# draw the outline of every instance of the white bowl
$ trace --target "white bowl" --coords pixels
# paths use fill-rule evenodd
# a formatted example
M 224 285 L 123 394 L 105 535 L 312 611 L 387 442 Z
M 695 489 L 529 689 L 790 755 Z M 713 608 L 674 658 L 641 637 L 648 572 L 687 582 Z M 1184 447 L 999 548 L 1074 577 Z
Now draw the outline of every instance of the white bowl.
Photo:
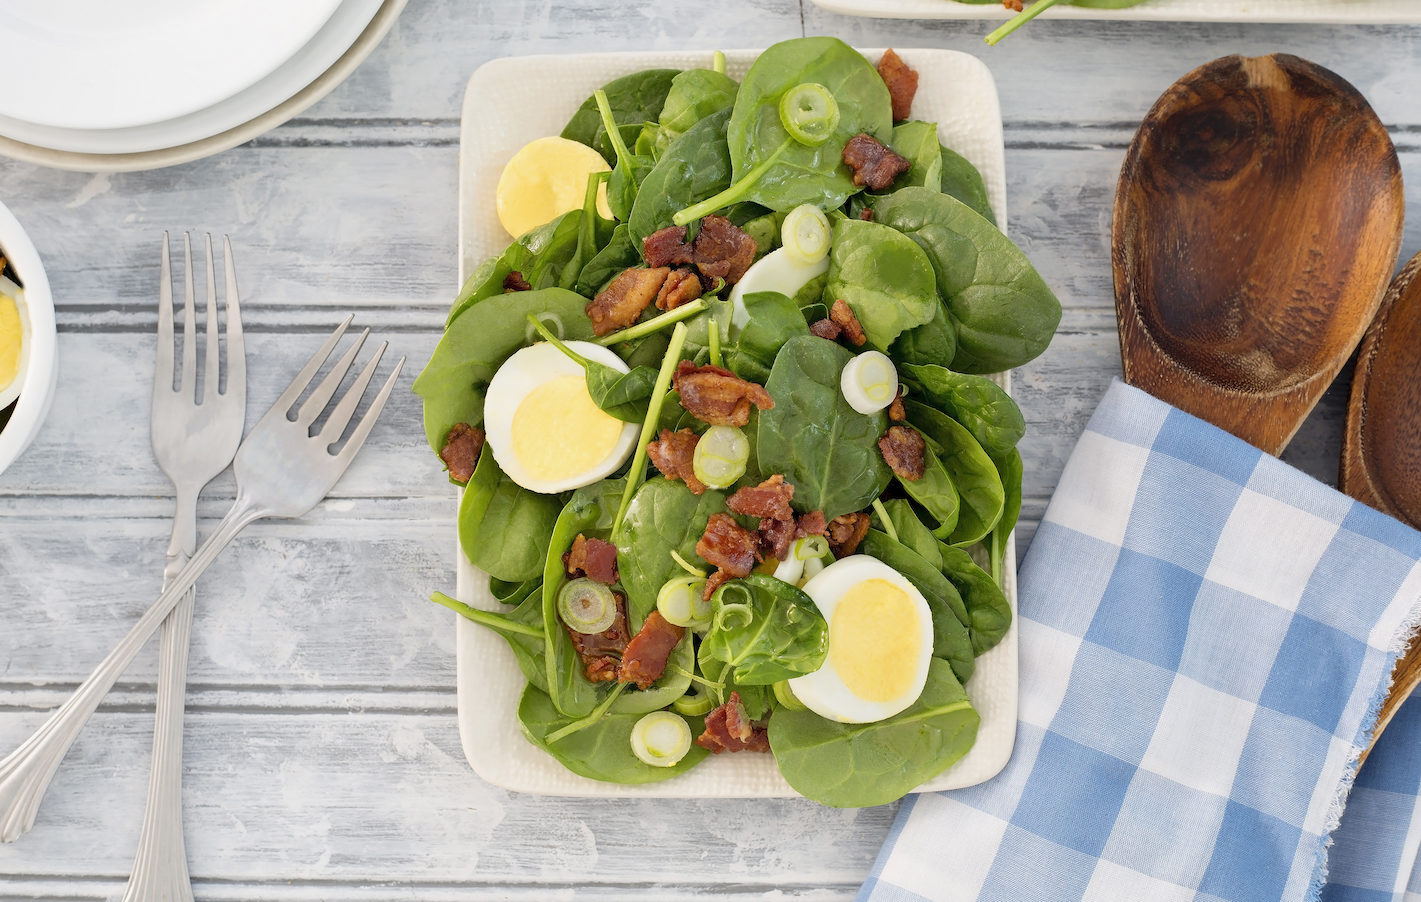
M 0 472 L 4 471 L 27 447 L 39 431 L 53 398 L 58 372 L 55 314 L 49 282 L 37 251 L 18 221 L 4 204 L 0 204 L 0 252 L 8 261 L 24 289 L 30 324 L 30 351 L 23 386 L 10 419 L 0 432 Z

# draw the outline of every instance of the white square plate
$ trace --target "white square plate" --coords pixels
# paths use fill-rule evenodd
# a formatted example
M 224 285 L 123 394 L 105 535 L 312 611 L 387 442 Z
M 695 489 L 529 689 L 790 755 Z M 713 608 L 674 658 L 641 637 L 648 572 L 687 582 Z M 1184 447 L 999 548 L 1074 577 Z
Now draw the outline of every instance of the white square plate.
M 616 77 L 649 67 L 686 68 L 709 66 L 711 54 L 666 52 L 517 57 L 494 60 L 477 69 L 467 86 L 462 113 L 459 229 L 461 283 L 484 258 L 502 251 L 511 240 L 499 224 L 494 203 L 496 182 L 505 163 L 525 143 L 541 136 L 558 134 L 574 111 L 595 88 Z M 687 773 L 658 783 L 631 786 L 595 781 L 575 775 L 523 737 L 515 712 L 525 681 L 502 638 L 459 617 L 457 640 L 458 721 L 465 754 L 478 776 L 498 786 L 516 791 L 569 796 L 628 797 L 791 797 L 797 795 L 780 776 L 771 755 L 744 753 L 713 756 Z M 1001 121 L 994 81 L 986 66 L 970 55 L 948 50 L 899 50 L 901 56 L 921 74 L 913 117 L 938 122 L 941 141 L 966 156 L 982 172 L 996 216 L 1005 229 L 1005 180 Z M 1014 741 L 1017 703 L 1017 630 L 1013 627 L 998 646 L 980 658 L 967 690 L 982 719 L 976 744 L 962 760 L 917 791 L 957 788 L 982 782 L 999 772 L 1009 758 Z M 472 566 L 461 551 L 457 551 L 457 598 L 475 607 L 494 610 L 504 607 L 489 595 L 486 575 Z M 759 51 L 727 51 L 727 72 L 740 79 Z M 1016 612 L 1015 566 L 1007 568 L 1005 590 Z M 1014 535 L 1005 558 L 1015 563 Z
M 1043 13 L 1040 22 L 1050 18 L 1083 20 L 1241 22 L 1337 24 L 1386 24 L 1421 23 L 1421 4 L 1414 0 L 1149 0 L 1138 6 L 1122 9 L 1096 9 L 1072 6 L 1058 6 Z M 999 2 L 977 5 L 945 0 L 812 0 L 817 6 L 840 14 L 886 18 L 937 19 L 1007 19 L 1011 14 Z M 1039 23 L 1030 23 L 1027 28 L 1037 28 Z

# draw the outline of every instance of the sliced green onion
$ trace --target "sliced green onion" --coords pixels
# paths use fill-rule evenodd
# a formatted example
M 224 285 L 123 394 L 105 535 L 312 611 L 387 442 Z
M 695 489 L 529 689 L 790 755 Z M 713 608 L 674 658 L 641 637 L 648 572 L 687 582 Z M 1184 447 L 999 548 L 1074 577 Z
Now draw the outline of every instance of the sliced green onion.
M 800 588 L 827 566 L 822 556 L 805 561 L 804 566 L 804 571 Z
M 711 426 L 698 440 L 693 455 L 693 470 L 695 477 L 708 486 L 717 489 L 728 488 L 745 473 L 750 453 L 749 441 L 742 430 L 733 426 Z
M 697 567 L 687 561 L 674 549 L 671 549 L 670 555 L 676 563 L 690 574 L 697 577 L 705 578 L 707 574 L 705 570 Z
M 677 713 L 687 716 L 696 716 L 703 715 L 711 711 L 715 706 L 715 701 L 710 692 L 698 685 L 693 684 L 686 693 L 672 702 L 671 706 Z
M 819 535 L 810 535 L 798 538 L 792 547 L 793 555 L 807 562 L 812 559 L 825 557 L 830 550 L 827 538 Z
M 720 334 L 719 323 L 715 317 L 711 316 L 708 320 L 708 352 L 711 365 L 719 367 L 723 365 L 720 347 Z
M 691 730 L 685 719 L 674 713 L 666 711 L 655 711 L 644 716 L 633 726 L 630 738 L 631 748 L 638 759 L 651 766 L 670 767 L 678 763 L 690 749 L 692 739 Z
M 841 391 L 845 399 L 853 409 L 862 414 L 872 414 L 889 406 L 897 393 L 899 383 L 896 368 L 888 356 L 878 351 L 871 350 L 855 355 L 844 367 L 841 374 Z
M 687 331 L 685 324 L 677 322 L 674 329 L 648 404 L 647 416 L 643 423 L 626 479 L 626 485 L 612 527 L 610 541 L 616 544 L 630 504 L 635 493 L 645 479 L 645 468 L 647 457 L 647 446 L 660 420 L 661 411 L 685 342 Z M 688 304 L 670 312 L 674 313 L 693 305 Z
M 782 680 L 774 683 L 772 687 L 775 698 L 783 708 L 796 711 L 806 709 L 806 706 L 794 694 L 788 680 Z
M 894 542 L 898 541 L 898 537 L 895 526 L 885 507 L 882 503 L 881 499 L 874 499 L 872 503 L 872 507 L 877 514 L 884 531 Z
M 603 346 L 610 346 L 626 341 L 630 341 L 653 333 L 698 314 L 707 308 L 705 299 L 696 299 L 652 318 L 635 324 L 625 329 L 612 332 L 593 341 Z M 561 322 L 558 326 L 561 333 Z
M 803 145 L 814 146 L 822 144 L 832 136 L 840 121 L 840 110 L 836 99 L 826 86 L 816 83 L 801 83 L 785 91 L 779 104 L 779 114 L 782 125 L 794 140 Z
M 658 592 L 656 603 L 657 609 L 667 621 L 677 626 L 688 628 L 702 628 L 708 626 L 711 620 L 711 607 L 709 601 L 702 597 L 706 582 L 704 577 L 687 576 L 673 578 L 665 583 Z
M 557 612 L 565 624 L 576 632 L 584 634 L 595 634 L 603 632 L 612 626 L 615 621 L 617 612 L 615 596 L 610 587 L 586 578 L 570 580 L 560 591 L 557 598 Z
M 807 565 L 811 562 L 822 558 L 830 552 L 827 541 L 823 536 L 805 536 L 794 541 L 785 559 L 779 562 L 773 573 L 775 578 L 793 585 L 801 585 L 804 578 Z M 815 569 L 823 569 L 821 560 L 820 567 Z
M 830 226 L 827 216 L 818 208 L 809 204 L 802 204 L 787 214 L 781 227 L 781 244 L 791 261 L 809 265 L 819 262 L 830 253 Z
M 530 323 L 525 332 L 526 343 L 531 344 L 535 342 L 538 335 L 542 334 L 546 337 L 554 333 L 558 339 L 562 338 L 565 333 L 565 327 L 560 317 L 552 313 L 543 312 L 538 314 L 529 314 Z M 551 330 L 547 329 L 550 324 Z
M 726 57 L 723 51 L 717 50 L 713 53 L 712 67 L 713 71 L 724 75 L 726 71 Z

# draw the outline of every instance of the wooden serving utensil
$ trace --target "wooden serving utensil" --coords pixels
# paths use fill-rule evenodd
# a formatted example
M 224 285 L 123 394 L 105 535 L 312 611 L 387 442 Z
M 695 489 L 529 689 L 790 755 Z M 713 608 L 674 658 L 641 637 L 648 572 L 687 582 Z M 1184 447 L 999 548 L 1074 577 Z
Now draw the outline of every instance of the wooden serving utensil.
M 1421 278 L 1421 254 L 1417 254 L 1394 279 L 1361 346 L 1352 383 L 1343 442 L 1339 486 L 1349 496 L 1421 529 Z M 1409 694 L 1421 684 L 1421 642 L 1413 642 L 1394 668 L 1392 687 L 1383 705 L 1373 736 L 1373 745 Z
M 1125 381 L 1225 429 L 1273 455 L 1281 452 L 1340 369 L 1372 320 L 1396 261 L 1402 236 L 1404 200 L 1399 162 L 1386 130 L 1362 95 L 1336 74 L 1295 56 L 1224 57 L 1188 73 L 1161 96 L 1144 120 L 1127 152 L 1116 193 L 1111 252 Z

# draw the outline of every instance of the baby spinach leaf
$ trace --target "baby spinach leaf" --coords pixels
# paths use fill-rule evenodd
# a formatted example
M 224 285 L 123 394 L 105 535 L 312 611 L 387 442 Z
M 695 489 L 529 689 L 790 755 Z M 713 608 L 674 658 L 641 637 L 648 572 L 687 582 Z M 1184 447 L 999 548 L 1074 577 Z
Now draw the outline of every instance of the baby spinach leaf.
M 940 150 L 936 123 L 913 120 L 900 123 L 894 126 L 890 143 L 893 150 L 911 162 L 911 168 L 894 182 L 894 187 L 925 186 L 936 189 L 941 185 L 943 160 Z
M 660 115 L 653 146 L 657 155 L 664 153 L 671 143 L 708 115 L 733 106 L 739 85 L 724 73 L 709 69 L 690 69 L 677 74 L 673 79 Z
M 772 685 L 742 685 L 736 681 L 733 667 L 712 656 L 702 642 L 698 654 L 698 666 L 703 677 L 714 684 L 710 689 L 717 705 L 724 704 L 733 691 L 739 694 L 749 720 L 761 720 L 768 716 L 773 705 Z
M 944 305 L 938 300 L 934 306 L 932 317 L 928 322 L 904 331 L 893 344 L 888 353 L 895 362 L 924 364 L 945 365 L 951 361 L 955 355 L 957 345 L 955 329 L 948 316 Z
M 658 374 L 657 370 L 647 366 L 639 366 L 624 374 L 611 367 L 590 361 L 585 376 L 590 396 L 599 408 L 620 420 L 639 423 L 645 419 L 649 400 Z
M 545 638 L 543 633 L 541 599 L 536 595 L 524 599 L 517 608 L 505 614 L 474 608 L 436 591 L 431 600 L 494 632 L 503 638 L 510 648 L 522 674 L 531 684 L 546 692 L 547 686 L 544 666 L 544 650 Z
M 662 676 L 651 686 L 643 690 L 632 687 L 623 692 L 613 703 L 610 711 L 614 714 L 643 714 L 664 708 L 686 693 L 691 683 L 691 674 L 695 665 L 695 655 L 692 635 L 688 630 L 672 651 L 668 659 L 668 665 Z
M 936 274 L 937 285 L 957 332 L 958 347 L 951 368 L 962 372 L 991 373 L 1023 365 L 1043 352 L 1053 336 L 1061 314 L 1060 304 L 1025 255 L 993 225 L 956 198 L 925 188 L 905 188 L 873 200 L 875 222 L 892 227 L 914 240 L 926 253 Z
M 941 556 L 938 549 L 939 541 L 917 515 L 911 503 L 904 499 L 893 499 L 882 502 L 898 542 L 922 557 L 935 568 L 941 569 Z M 876 509 L 872 514 L 873 520 L 878 529 L 886 531 L 880 514 Z
M 423 400 L 426 438 L 437 454 L 451 428 L 460 422 L 476 425 L 482 422 L 484 390 L 498 368 L 514 351 L 532 342 L 526 316 L 533 313 L 542 321 L 560 326 L 564 340 L 593 338 L 591 323 L 584 311 L 587 300 L 583 296 L 558 288 L 497 294 L 470 307 L 447 327 L 429 361 L 412 387 Z
M 694 495 L 679 481 L 673 482 L 660 477 L 647 480 L 636 492 L 628 509 L 618 541 L 619 573 L 628 598 L 628 617 L 637 627 L 655 606 L 657 593 L 668 579 L 684 572 L 671 556 L 673 550 L 690 563 L 699 560 L 694 550 L 711 515 L 724 510 L 724 494 L 711 490 L 699 496 Z
M 504 581 L 492 576 L 489 579 L 489 592 L 497 600 L 508 605 L 516 605 L 541 586 L 541 577 L 523 581 L 515 582 Z
M 1023 464 L 1020 452 L 1013 448 L 1010 452 L 993 458 L 1006 494 L 1003 514 L 993 531 L 989 548 L 992 575 L 999 586 L 1003 584 L 1003 563 L 1015 567 L 1016 561 L 1004 562 L 1009 537 L 1019 518 L 1022 502 Z
M 555 497 L 530 492 L 517 485 L 500 470 L 489 448 L 485 446 L 462 497 L 458 518 L 458 531 L 460 544 L 471 564 L 508 583 L 536 579 L 541 572 L 547 549 L 547 539 L 558 516 L 558 504 Z
M 940 192 L 958 199 L 995 226 L 996 221 L 983 178 L 977 168 L 967 159 L 943 144 L 940 148 Z
M 930 444 L 924 451 L 924 472 L 922 478 L 915 480 L 907 480 L 895 476 L 906 493 L 929 513 L 937 523 L 933 533 L 945 539 L 951 536 L 961 517 L 961 499 L 955 483 Z
M 635 756 L 630 745 L 631 731 L 642 715 L 609 713 L 585 728 L 550 743 L 546 737 L 577 720 L 559 712 L 547 694 L 530 684 L 524 691 L 519 704 L 518 716 L 524 735 L 534 744 L 548 753 L 574 773 L 591 779 L 624 784 L 639 784 L 657 782 L 684 773 L 701 762 L 709 752 L 693 743 L 686 755 L 677 764 L 667 767 L 647 765 Z M 704 718 L 686 717 L 694 736 L 704 730 Z
M 955 419 L 969 431 L 989 456 L 1003 455 L 1015 448 L 1025 432 L 1025 422 L 1019 407 L 1000 385 L 986 377 L 955 372 L 943 366 L 907 364 L 899 365 L 899 370 L 916 397 Z
M 827 282 L 822 295 L 825 304 L 832 304 L 837 298 L 846 300 L 861 324 L 871 346 L 885 352 L 903 331 L 930 322 L 939 306 L 932 266 L 923 250 L 909 238 L 890 227 L 873 222 L 845 219 L 834 222 Z
M 968 624 L 973 654 L 980 655 L 996 646 L 1011 625 L 1012 613 L 1008 601 L 994 578 L 979 567 L 965 549 L 945 545 L 940 546 L 943 573 L 957 589 L 963 600 L 970 620 Z
M 884 562 L 907 578 L 927 600 L 932 618 L 934 656 L 948 662 L 959 680 L 966 684 L 975 670 L 973 647 L 968 628 L 969 615 L 959 592 L 940 570 L 905 546 L 877 530 L 871 528 L 860 547 L 861 552 Z
M 941 449 L 940 458 L 961 499 L 961 510 L 956 524 L 946 541 L 953 545 L 971 544 L 987 536 L 1002 516 L 1005 503 L 1005 492 L 994 464 L 966 428 L 945 414 L 916 401 L 906 400 L 904 406 L 910 423 Z M 943 538 L 940 530 L 934 533 Z
M 520 236 L 500 255 L 485 261 L 467 279 L 453 305 L 446 321 L 446 329 L 468 308 L 484 300 L 505 293 L 504 281 L 511 272 L 518 271 L 534 290 L 558 286 L 578 252 L 582 211 L 571 211 Z
M 726 143 L 726 128 L 732 111 L 727 107 L 703 118 L 670 144 L 644 179 L 628 219 L 629 237 L 640 253 L 645 237 L 671 224 L 673 215 L 681 209 L 722 191 L 730 183 L 731 162 Z
M 658 120 L 674 78 L 681 70 L 669 69 L 647 69 L 617 78 L 602 86 L 621 136 L 627 144 L 634 143 L 644 123 Z M 580 142 L 594 148 L 611 164 L 615 164 L 615 153 L 607 136 L 594 96 L 589 96 L 574 114 L 562 131 L 561 137 Z
M 809 335 L 808 327 L 800 310 L 793 300 L 777 292 L 768 291 L 750 293 L 742 297 L 745 320 L 739 327 L 732 327 L 730 345 L 725 351 L 726 366 L 742 378 L 762 384 L 766 381 L 779 350 L 792 337 Z
M 975 741 L 980 719 L 947 663 L 934 659 L 930 664 L 926 686 L 915 704 L 889 719 L 867 724 L 844 724 L 825 719 L 809 711 L 777 710 L 769 725 L 769 740 L 781 774 L 796 791 L 811 799 L 832 807 L 864 807 L 892 802 L 938 774 L 966 754 Z
M 786 341 L 776 358 L 766 387 L 775 402 L 775 407 L 758 413 L 755 435 L 756 456 L 762 473 L 780 473 L 795 487 L 794 506 L 801 511 L 821 510 L 827 519 L 866 508 L 884 489 L 892 475 L 876 444 L 888 426 L 885 413 L 860 414 L 851 407 L 840 392 L 840 372 L 853 355 L 835 343 L 806 334 Z
M 607 244 L 583 266 L 578 275 L 575 290 L 586 297 L 593 297 L 621 272 L 641 262 L 640 251 L 632 241 L 626 223 L 617 223 Z
M 770 685 L 777 681 L 813 672 L 823 665 L 827 652 L 828 634 L 826 621 L 810 598 L 799 588 L 769 576 L 753 574 L 723 584 L 712 597 L 713 626 L 702 641 L 703 651 L 731 667 L 737 683 L 743 685 Z

